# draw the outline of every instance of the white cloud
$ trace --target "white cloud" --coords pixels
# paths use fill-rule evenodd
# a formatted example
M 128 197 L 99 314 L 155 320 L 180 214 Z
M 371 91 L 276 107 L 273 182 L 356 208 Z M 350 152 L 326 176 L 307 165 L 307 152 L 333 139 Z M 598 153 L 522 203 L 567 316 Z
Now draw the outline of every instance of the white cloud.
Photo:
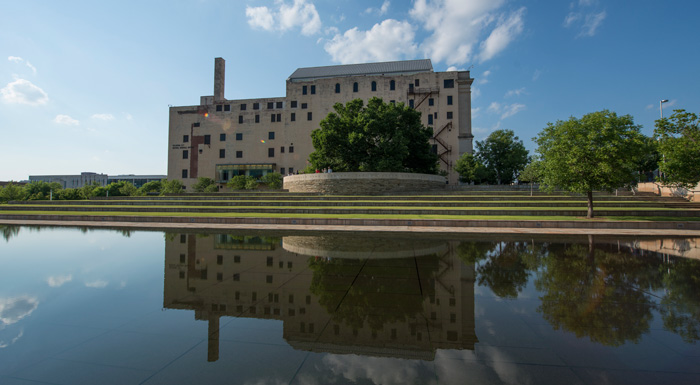
M 538 80 L 541 75 L 542 71 L 540 70 L 535 70 L 533 74 L 532 79 L 533 82 L 537 80 Z
M 375 13 L 381 16 L 387 13 L 390 6 L 390 1 L 386 0 L 382 3 L 382 4 L 380 8 L 375 8 L 371 7 L 366 9 L 364 13 L 367 14 L 375 14 Z
M 104 113 L 106 114 L 93 114 L 91 117 L 91 118 L 101 120 L 107 121 L 110 120 L 114 120 L 115 118 L 112 114 L 108 114 Z
M 519 96 L 525 93 L 525 87 L 522 87 L 522 88 L 510 90 L 506 92 L 505 97 Z
M 47 284 L 51 287 L 59 287 L 69 282 L 73 279 L 72 275 L 68 274 L 69 275 L 53 276 L 47 278 Z
M 598 12 L 588 9 L 598 4 L 597 0 L 580 0 L 577 7 L 575 3 L 571 3 L 570 6 L 571 10 L 564 19 L 563 26 L 567 28 L 575 28 L 579 30 L 577 37 L 591 37 L 595 35 L 598 29 L 602 24 L 607 15 L 605 10 Z
M 13 82 L 7 84 L 4 88 L 0 89 L 0 92 L 4 101 L 8 103 L 26 104 L 36 106 L 46 104 L 49 99 L 47 94 L 40 88 L 29 81 L 24 79 L 18 79 Z
M 103 280 L 94 280 L 96 281 L 86 282 L 85 281 L 85 285 L 86 287 L 95 288 L 103 288 L 107 286 L 108 284 L 108 282 Z
M 30 315 L 38 306 L 39 302 L 36 297 L 22 296 L 9 298 L 0 298 L 0 327 L 13 324 Z
M 486 40 L 482 42 L 480 46 L 481 50 L 479 57 L 480 62 L 483 62 L 492 58 L 503 50 L 523 31 L 524 25 L 524 18 L 525 8 L 523 7 L 517 11 L 510 14 L 508 18 L 501 18 L 498 23 L 496 28 L 494 29 Z
M 606 12 L 604 11 L 599 13 L 586 15 L 584 24 L 580 33 L 579 36 L 594 36 L 598 28 L 602 23 L 606 16 Z
M 489 70 L 482 72 L 481 76 L 477 77 L 476 82 L 476 83 L 481 85 L 485 84 L 489 82 L 489 77 L 491 73 L 491 71 Z
M 518 103 L 514 103 L 509 105 L 505 104 L 501 104 L 496 102 L 492 102 L 489 106 L 487 110 L 492 113 L 500 114 L 500 120 L 502 120 L 512 116 L 525 109 L 526 105 Z
M 325 44 L 324 48 L 332 57 L 334 61 L 344 64 L 374 61 L 390 61 L 413 57 L 416 53 L 417 47 L 413 41 L 415 34 L 412 26 L 406 21 L 401 22 L 393 19 L 388 19 L 379 24 L 375 24 L 369 31 L 362 31 L 357 28 L 348 29 L 343 35 L 338 34 Z
M 501 51 L 522 31 L 524 8 L 511 13 L 507 16 L 498 10 L 505 4 L 505 0 L 473 0 L 466 2 L 462 0 L 416 0 L 410 14 L 414 19 L 422 22 L 423 28 L 433 33 L 421 45 L 422 50 L 435 61 L 444 61 L 449 65 L 463 64 L 477 57 L 484 61 L 489 59 Z M 478 45 L 484 34 L 490 35 L 482 44 L 480 53 L 475 52 Z
M 473 119 L 478 116 L 481 110 L 481 107 L 476 107 L 478 108 L 472 108 L 471 111 L 471 115 L 472 119 Z
M 79 121 L 67 115 L 60 114 L 55 117 L 53 121 L 58 124 L 67 125 L 74 125 L 76 126 L 80 124 Z
M 12 56 L 10 56 L 9 55 L 8 60 L 16 63 L 20 63 L 24 60 L 20 57 Z
M 246 15 L 248 19 L 248 23 L 251 27 L 271 31 L 279 31 L 284 32 L 300 26 L 302 35 L 310 36 L 319 32 L 322 24 L 318 13 L 314 5 L 306 0 L 294 0 L 291 5 L 283 1 L 276 1 L 277 9 L 272 9 L 265 6 L 259 7 L 246 7 Z

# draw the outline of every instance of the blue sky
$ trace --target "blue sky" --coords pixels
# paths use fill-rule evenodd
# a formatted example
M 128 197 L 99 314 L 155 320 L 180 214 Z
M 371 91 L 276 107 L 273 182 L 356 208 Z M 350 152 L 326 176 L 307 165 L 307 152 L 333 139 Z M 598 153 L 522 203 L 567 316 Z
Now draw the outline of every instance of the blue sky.
M 168 105 L 197 105 L 201 95 L 212 95 L 214 57 L 226 58 L 226 99 L 284 96 L 286 78 L 298 67 L 423 58 L 432 58 L 434 70 L 469 69 L 475 81 L 473 95 L 473 134 L 480 141 L 497 128 L 514 130 L 532 153 L 536 147 L 531 140 L 549 122 L 604 109 L 631 115 L 649 136 L 659 115 L 659 99 L 670 99 L 664 106 L 665 115 L 677 107 L 700 113 L 700 52 L 698 48 L 700 1 L 513 0 L 423 0 L 407 1 L 313 0 L 69 1 L 23 1 L 0 1 L 0 162 L 0 180 L 24 180 L 31 174 L 77 174 L 84 170 L 112 174 L 166 174 Z

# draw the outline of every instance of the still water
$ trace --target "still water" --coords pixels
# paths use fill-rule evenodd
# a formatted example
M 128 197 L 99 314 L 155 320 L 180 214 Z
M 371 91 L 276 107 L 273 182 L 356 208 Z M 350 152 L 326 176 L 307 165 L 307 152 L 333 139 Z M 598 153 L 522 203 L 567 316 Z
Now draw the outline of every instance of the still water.
M 426 236 L 386 234 L 232 232 L 227 234 L 13 227 L 0 226 L 0 379 L 0 384 L 394 384 L 664 384 L 700 384 L 700 240 L 675 238 L 539 237 L 502 235 L 456 236 Z

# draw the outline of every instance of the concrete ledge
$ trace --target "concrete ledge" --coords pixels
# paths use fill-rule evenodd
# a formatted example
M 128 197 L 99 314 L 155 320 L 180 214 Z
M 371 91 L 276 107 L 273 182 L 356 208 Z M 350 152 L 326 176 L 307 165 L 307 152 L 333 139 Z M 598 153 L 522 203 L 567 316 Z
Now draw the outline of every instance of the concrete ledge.
M 406 173 L 360 172 L 335 172 L 329 173 L 304 174 L 287 176 L 283 180 L 284 188 L 290 192 L 295 193 L 303 192 L 308 193 L 337 194 L 347 195 L 374 194 L 382 194 L 394 192 L 417 191 L 444 190 L 446 185 L 446 179 L 442 176 L 426 174 Z

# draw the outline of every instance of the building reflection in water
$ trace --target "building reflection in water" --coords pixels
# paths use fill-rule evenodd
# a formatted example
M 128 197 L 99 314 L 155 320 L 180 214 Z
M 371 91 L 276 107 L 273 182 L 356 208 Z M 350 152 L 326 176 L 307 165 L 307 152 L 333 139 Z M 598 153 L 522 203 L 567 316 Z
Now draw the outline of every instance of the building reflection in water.
M 283 320 L 283 336 L 287 343 L 297 349 L 317 352 L 344 353 L 428 360 L 433 360 L 436 349 L 473 349 L 476 342 L 474 312 L 474 266 L 462 262 L 455 251 L 458 243 L 439 240 L 374 237 L 334 234 L 319 236 L 241 236 L 229 234 L 168 234 L 166 238 L 165 259 L 164 308 L 194 310 L 196 319 L 208 321 L 208 361 L 218 361 L 219 323 L 221 316 Z

